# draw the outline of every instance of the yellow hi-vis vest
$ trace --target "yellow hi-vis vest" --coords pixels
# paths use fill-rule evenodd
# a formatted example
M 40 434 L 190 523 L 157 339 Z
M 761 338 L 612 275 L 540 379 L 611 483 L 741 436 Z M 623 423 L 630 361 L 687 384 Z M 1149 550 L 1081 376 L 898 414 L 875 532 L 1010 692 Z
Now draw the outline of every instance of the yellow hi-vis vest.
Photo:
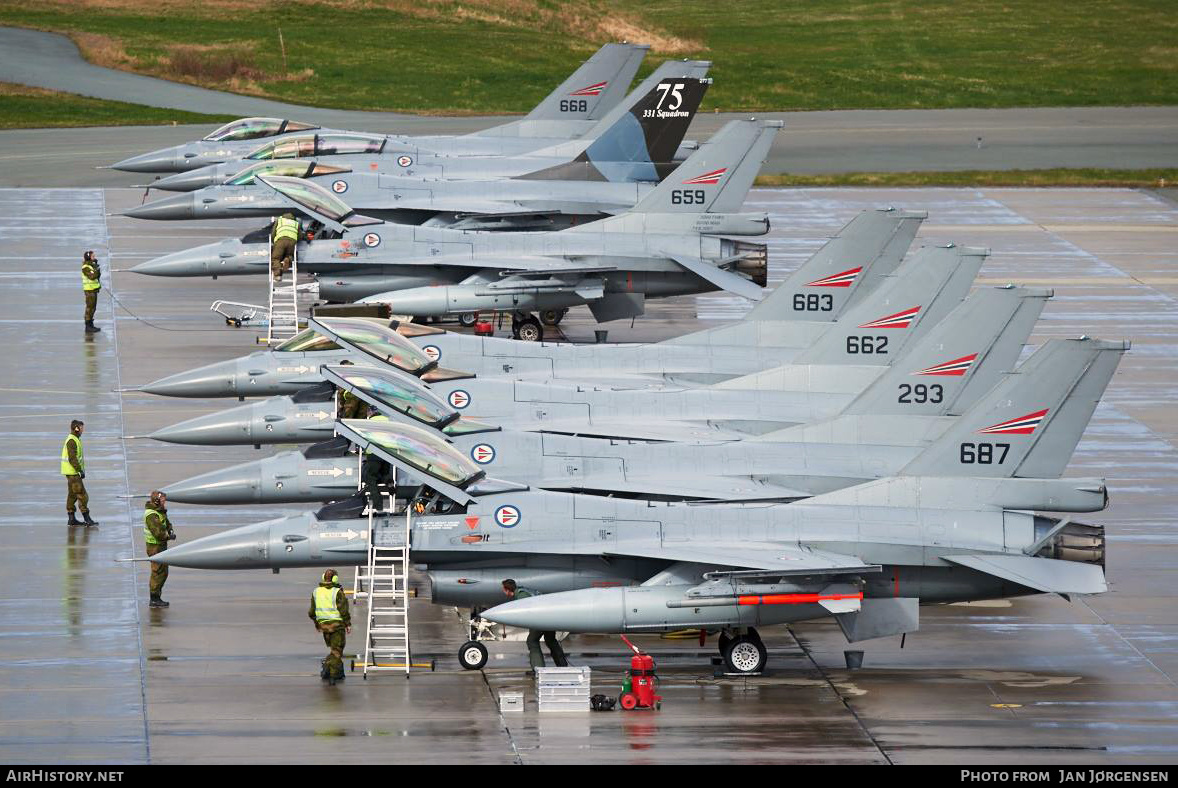
M 368 418 L 367 420 L 372 421 L 391 421 L 388 417 L 383 414 L 379 413 L 375 415 Z M 371 453 L 370 449 L 365 448 L 364 453 L 366 455 L 370 455 Z
M 284 217 L 278 217 L 274 235 L 274 240 L 278 240 L 284 238 L 288 238 L 297 241 L 298 237 L 299 224 L 297 220 L 282 218 Z
M 68 454 L 68 446 L 71 440 L 76 442 L 76 450 L 79 468 L 84 471 L 84 464 L 83 447 L 81 439 L 77 436 L 71 433 L 66 439 L 63 445 L 61 453 L 61 474 L 67 476 L 79 475 L 70 462 Z
M 316 620 L 321 622 L 342 621 L 342 617 L 336 606 L 336 595 L 340 590 L 338 586 L 327 588 L 320 586 L 316 587 L 313 592 Z
M 82 276 L 83 290 L 86 291 L 97 290 L 101 288 L 101 284 L 99 279 L 91 279 L 86 275 L 85 270 L 89 265 L 88 263 L 83 265 L 82 270 Z
M 144 535 L 146 544 L 151 545 L 159 544 L 161 543 L 152 533 L 147 523 L 147 518 L 153 514 L 160 518 L 162 525 L 163 519 L 163 515 L 156 511 L 151 509 L 145 509 L 144 522 Z

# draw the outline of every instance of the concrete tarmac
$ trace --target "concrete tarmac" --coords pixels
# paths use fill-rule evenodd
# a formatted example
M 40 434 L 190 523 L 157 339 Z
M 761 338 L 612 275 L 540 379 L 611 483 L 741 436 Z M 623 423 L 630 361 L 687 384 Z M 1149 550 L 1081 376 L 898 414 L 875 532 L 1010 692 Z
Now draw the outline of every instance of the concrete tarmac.
M 460 671 L 455 656 L 464 637 L 454 612 L 417 598 L 411 605 L 415 654 L 436 661 L 438 671 L 349 679 L 333 689 L 316 677 L 325 648 L 306 616 L 316 570 L 220 573 L 173 569 L 164 594 L 170 609 L 147 609 L 147 565 L 115 562 L 143 550 L 142 495 L 176 479 L 261 456 L 250 447 L 182 447 L 136 438 L 159 427 L 236 404 L 226 400 L 176 400 L 123 391 L 161 376 L 254 351 L 254 330 L 229 328 L 207 308 L 215 298 L 265 302 L 262 279 L 179 280 L 145 277 L 118 271 L 144 259 L 238 233 L 252 222 L 159 223 L 110 216 L 140 201 L 137 190 L 0 189 L 0 298 L 10 351 L 0 362 L 0 432 L 7 450 L 0 464 L 0 571 L 10 580 L 0 615 L 1 756 L 5 762 L 428 763 L 968 763 L 1137 764 L 1178 761 L 1178 593 L 1169 582 L 1178 563 L 1178 458 L 1174 409 L 1178 347 L 1178 276 L 1171 261 L 1178 234 L 1178 205 L 1131 190 L 845 189 L 753 191 L 746 208 L 771 212 L 770 279 L 777 282 L 860 209 L 885 204 L 930 212 L 917 243 L 954 242 L 993 248 L 981 275 L 983 283 L 1018 282 L 1056 288 L 1032 341 L 1083 334 L 1134 340 L 1067 473 L 1108 476 L 1111 508 L 1087 519 L 1107 526 L 1109 594 L 1070 602 L 1049 596 L 923 608 L 920 633 L 863 644 L 865 666 L 848 672 L 838 628 L 825 620 L 765 632 L 772 672 L 759 678 L 716 679 L 709 664 L 713 643 L 640 637 L 659 665 L 663 711 L 539 715 L 522 642 L 497 645 L 483 672 Z M 724 295 L 658 301 L 639 321 L 607 325 L 612 340 L 663 338 L 740 314 L 749 304 Z M 71 417 L 85 419 L 89 485 L 98 530 L 67 529 L 57 457 Z M 182 541 L 294 511 L 300 507 L 174 507 L 171 513 Z M 566 646 L 573 663 L 593 667 L 593 691 L 616 695 L 629 654 L 615 637 L 573 637 Z M 97 337 L 82 336 L 79 264 L 84 249 L 95 248 L 104 264 Z M 561 327 L 573 340 L 589 340 L 596 325 L 578 308 Z M 495 700 L 507 688 L 525 691 L 525 712 L 500 715 Z M 357 619 L 346 653 L 362 647 L 363 622 Z
M 1178 106 L 926 110 L 864 110 L 758 113 L 759 117 L 784 120 L 786 129 L 774 141 L 763 174 L 1035 169 L 1095 167 L 1128 169 L 1178 166 Z M 467 134 L 511 119 L 492 116 L 453 118 L 312 108 L 210 90 L 96 66 L 83 61 L 75 45 L 63 35 L 0 26 L 0 80 L 108 99 L 202 112 L 286 117 L 357 131 L 427 135 Z M 147 175 L 92 170 L 131 156 L 200 138 L 216 126 L 180 126 L 0 131 L 0 187 L 125 186 L 144 183 Z M 687 138 L 704 141 L 728 121 L 748 114 L 703 112 L 695 118 Z

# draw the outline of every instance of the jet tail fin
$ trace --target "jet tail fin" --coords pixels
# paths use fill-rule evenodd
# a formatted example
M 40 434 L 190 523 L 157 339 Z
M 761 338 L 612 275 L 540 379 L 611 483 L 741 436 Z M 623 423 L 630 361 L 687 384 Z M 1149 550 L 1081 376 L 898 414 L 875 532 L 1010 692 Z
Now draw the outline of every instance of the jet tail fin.
M 978 289 L 906 351 L 893 361 L 886 371 L 846 408 L 845 414 L 877 417 L 900 416 L 940 416 L 960 414 L 994 387 L 1005 373 L 1014 368 L 1024 345 L 1032 331 L 1052 290 L 1005 287 Z
M 793 361 L 798 364 L 835 364 L 884 365 L 897 358 L 907 343 L 924 334 L 961 302 L 990 251 L 983 248 L 949 246 L 924 247 L 906 261 L 875 290 L 850 309 L 811 346 Z M 833 296 L 825 293 L 806 294 L 808 310 L 820 313 L 833 309 Z
M 883 277 L 893 272 L 904 257 L 927 213 L 887 209 L 864 211 L 853 219 L 747 314 L 743 320 L 837 320 L 845 309 L 879 286 Z M 824 312 L 807 311 L 805 297 L 824 294 L 831 296 L 831 310 Z
M 526 116 L 527 120 L 597 120 L 618 105 L 624 97 L 648 50 L 649 46 L 624 43 L 607 43 L 588 59 Z
M 1069 340 L 1050 340 L 966 411 L 942 437 L 931 445 L 900 472 L 907 476 L 947 476 L 1057 478 L 1061 476 L 1120 360 L 1130 346 L 1127 341 L 1107 341 L 1083 337 Z

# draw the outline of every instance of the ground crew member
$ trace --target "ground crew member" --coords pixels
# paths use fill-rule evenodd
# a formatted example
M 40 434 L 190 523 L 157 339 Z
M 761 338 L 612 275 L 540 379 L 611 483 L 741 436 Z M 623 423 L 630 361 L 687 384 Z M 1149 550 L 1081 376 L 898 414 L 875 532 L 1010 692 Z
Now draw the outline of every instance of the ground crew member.
M 84 452 L 81 438 L 85 424 L 80 420 L 72 420 L 69 433 L 62 447 L 60 471 L 67 479 L 67 493 L 66 504 L 68 515 L 68 526 L 97 526 L 99 523 L 91 519 L 88 506 L 88 494 L 84 486 L 85 470 Z M 78 521 L 75 516 L 75 505 L 81 510 L 83 521 Z
M 271 239 L 271 263 L 272 275 L 276 281 L 281 281 L 283 272 L 290 269 L 298 238 L 299 230 L 299 222 L 294 218 L 293 214 L 288 212 L 277 218 L 273 225 Z
M 392 476 L 392 468 L 385 460 L 365 448 L 364 459 L 361 471 L 361 480 L 362 488 L 371 508 L 378 511 L 378 503 L 381 499 L 379 486 L 388 483 Z M 374 408 L 369 408 L 368 420 L 377 421 L 389 421 L 389 419 Z
M 353 393 L 349 391 L 341 389 L 338 404 L 337 419 L 359 419 L 366 418 L 368 414 L 368 405 Z M 354 365 L 352 361 L 344 359 L 340 362 L 341 366 L 347 366 Z
M 568 661 L 554 631 L 548 631 L 530 630 L 527 640 L 529 655 L 529 662 L 533 673 L 536 668 L 546 666 L 540 644 L 541 637 L 547 645 L 556 667 L 568 667 Z M 505 579 L 502 583 L 502 587 L 505 594 L 509 599 L 521 599 L 541 595 L 536 591 L 519 587 L 513 579 Z
M 327 679 L 331 685 L 345 678 L 342 659 L 343 650 L 346 644 L 346 635 L 351 633 L 351 622 L 349 606 L 346 596 L 340 586 L 338 573 L 332 569 L 328 569 L 324 573 L 318 586 L 312 592 L 309 616 L 323 635 L 325 643 L 329 649 L 329 653 L 323 662 L 320 678 Z
M 145 505 L 144 524 L 144 535 L 146 546 L 146 554 L 150 557 L 166 550 L 168 541 L 175 540 L 176 536 L 166 510 L 166 494 L 155 489 L 150 495 Z M 168 607 L 169 603 L 161 598 L 162 589 L 167 579 L 169 567 L 164 563 L 151 562 L 151 573 L 149 587 L 150 596 L 149 607 L 156 608 Z
M 100 266 L 93 251 L 86 251 L 83 258 L 81 271 L 83 288 L 85 300 L 85 333 L 89 334 L 98 333 L 101 329 L 95 326 L 93 322 L 99 293 L 101 289 L 100 276 Z

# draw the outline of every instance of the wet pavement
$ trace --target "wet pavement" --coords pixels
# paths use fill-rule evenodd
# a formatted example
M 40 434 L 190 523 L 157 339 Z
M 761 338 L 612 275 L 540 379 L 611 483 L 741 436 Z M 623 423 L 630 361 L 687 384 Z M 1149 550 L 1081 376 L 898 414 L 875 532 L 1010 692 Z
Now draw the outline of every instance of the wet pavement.
M 417 599 L 411 604 L 416 657 L 436 660 L 437 671 L 350 679 L 331 689 L 316 677 L 324 647 L 305 614 L 316 570 L 220 573 L 173 569 L 164 594 L 170 609 L 147 609 L 147 566 L 115 561 L 142 552 L 142 496 L 156 486 L 288 448 L 184 447 L 131 437 L 236 404 L 233 400 L 178 400 L 120 391 L 162 376 L 253 351 L 256 331 L 228 328 L 207 306 L 217 298 L 264 302 L 264 281 L 254 278 L 163 280 L 116 271 L 149 258 L 238 233 L 252 222 L 162 223 L 108 216 L 139 202 L 142 192 L 125 189 L 0 189 L 0 320 L 9 350 L 0 363 L 0 432 L 7 450 L 0 462 L 0 569 L 9 580 L 0 618 L 0 758 L 7 762 L 401 762 L 536 763 L 578 762 L 1085 763 L 1178 762 L 1178 610 L 1171 585 L 1178 546 L 1175 393 L 1178 364 L 1178 275 L 1170 262 L 1178 235 L 1178 205 L 1129 190 L 755 190 L 746 207 L 773 213 L 770 280 L 778 281 L 860 209 L 885 204 L 930 212 L 918 241 L 991 246 L 981 281 L 1054 287 L 1033 341 L 1083 334 L 1134 341 L 1077 451 L 1068 475 L 1106 475 L 1113 503 L 1106 512 L 1082 518 L 1107 525 L 1109 594 L 1073 602 L 1047 597 L 923 608 L 921 632 L 867 644 L 863 669 L 845 669 L 845 641 L 832 621 L 766 631 L 772 673 L 755 679 L 716 679 L 709 664 L 713 643 L 642 637 L 659 664 L 661 712 L 538 714 L 522 643 L 499 644 L 481 673 L 458 670 L 455 654 L 464 637 L 453 611 Z M 635 323 L 608 324 L 611 340 L 662 338 L 741 313 L 748 305 L 725 295 L 662 301 Z M 57 457 L 71 417 L 83 418 L 95 530 L 67 529 Z M 296 506 L 218 508 L 174 505 L 171 513 L 182 541 L 301 509 Z M 594 692 L 616 694 L 629 656 L 615 638 L 576 636 L 566 645 L 573 662 L 594 668 Z M 80 254 L 93 247 L 105 265 L 97 338 L 81 334 Z M 587 311 L 574 309 L 561 328 L 574 341 L 593 337 Z M 499 714 L 498 693 L 523 689 L 526 711 Z M 112 308 L 111 293 L 149 325 Z M 346 653 L 363 644 L 359 620 Z

